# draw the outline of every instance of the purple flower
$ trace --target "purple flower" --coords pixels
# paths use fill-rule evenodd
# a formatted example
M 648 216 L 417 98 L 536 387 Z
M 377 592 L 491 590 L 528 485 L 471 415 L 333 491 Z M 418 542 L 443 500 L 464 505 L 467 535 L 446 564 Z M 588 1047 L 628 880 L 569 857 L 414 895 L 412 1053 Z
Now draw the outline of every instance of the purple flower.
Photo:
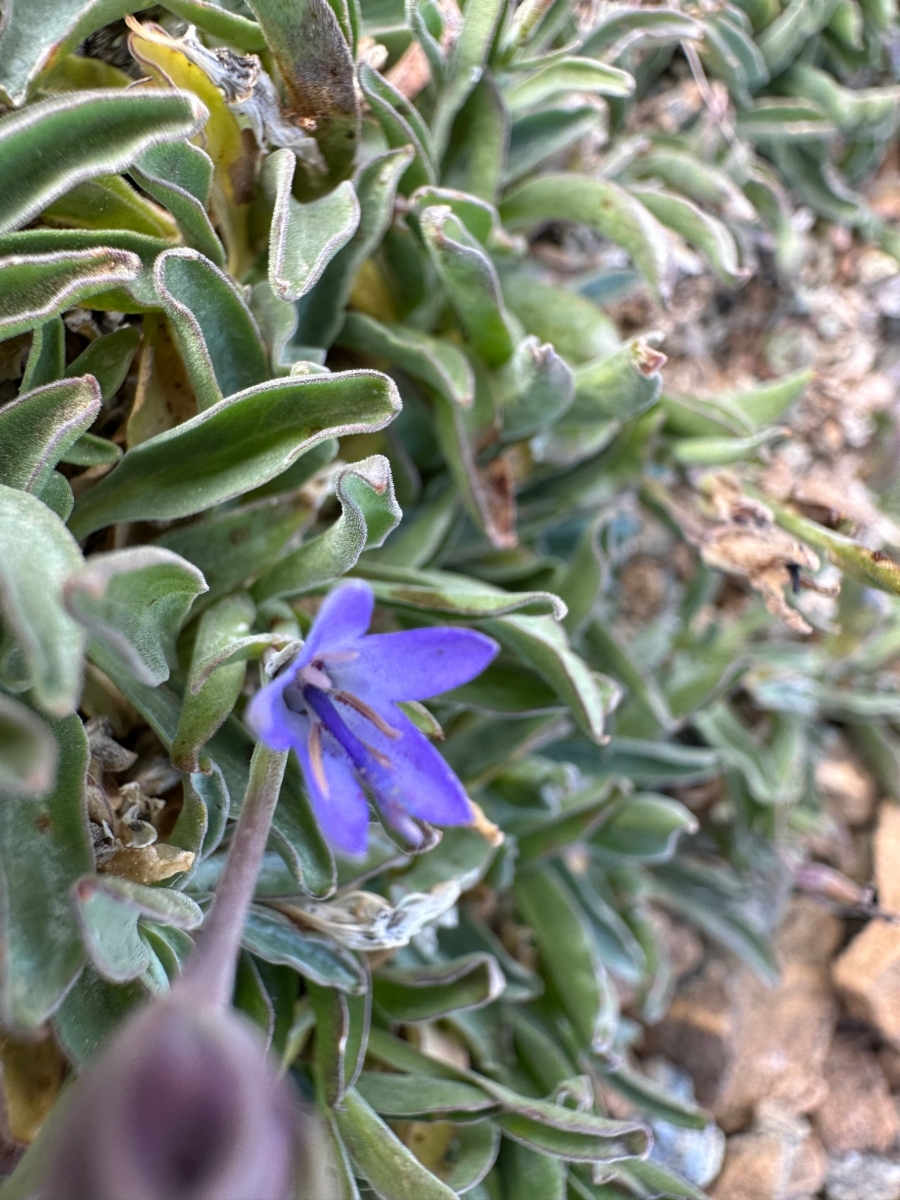
M 420 844 L 424 837 L 416 819 L 440 825 L 468 824 L 474 815 L 462 785 L 440 754 L 396 705 L 397 701 L 425 700 L 470 681 L 488 665 L 499 647 L 487 636 L 465 629 L 434 627 L 367 636 L 374 605 L 373 591 L 367 582 L 352 580 L 332 591 L 322 604 L 302 650 L 293 663 L 253 698 L 247 713 L 248 724 L 260 740 L 274 750 L 294 749 L 298 754 L 308 790 L 322 830 L 335 847 L 352 857 L 365 854 L 368 825 L 367 791 L 385 821 L 412 844 Z

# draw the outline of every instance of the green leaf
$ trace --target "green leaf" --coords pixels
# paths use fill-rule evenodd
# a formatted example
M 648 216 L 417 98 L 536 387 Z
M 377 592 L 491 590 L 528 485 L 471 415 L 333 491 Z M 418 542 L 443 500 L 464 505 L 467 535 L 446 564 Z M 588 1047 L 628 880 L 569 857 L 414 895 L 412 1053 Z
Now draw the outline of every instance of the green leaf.
M 891 594 L 900 594 L 900 564 L 882 551 L 869 549 L 846 536 L 799 515 L 786 506 L 767 500 L 779 525 L 807 544 L 814 547 L 822 553 L 828 561 L 838 566 L 849 577 L 866 586 L 873 586 Z
M 336 1110 L 335 1121 L 342 1140 L 357 1170 L 370 1184 L 380 1200 L 456 1200 L 456 1194 L 424 1167 L 369 1106 L 354 1088 L 345 1097 L 343 1107 Z
M 571 761 L 592 774 L 629 778 L 638 787 L 687 786 L 714 778 L 722 772 L 721 756 L 708 748 L 617 736 L 608 746 L 593 746 L 586 742 L 562 741 L 545 751 L 557 761 Z
M 558 59 L 518 80 L 505 90 L 505 99 L 512 112 L 537 106 L 560 95 L 573 92 L 625 98 L 634 94 L 635 81 L 627 72 L 589 58 L 571 56 Z
M 354 956 L 325 939 L 311 934 L 303 933 L 286 918 L 269 910 L 254 905 L 250 910 L 245 925 L 243 937 L 243 946 L 265 961 L 289 966 L 315 983 L 357 995 L 363 994 L 367 986 L 366 975 Z
M 475 953 L 444 963 L 407 969 L 381 968 L 373 982 L 374 1003 L 392 1020 L 404 1023 L 436 1019 L 453 1012 L 480 1007 L 497 999 L 505 987 L 505 979 L 495 959 L 490 955 Z
M 411 158 L 411 150 L 405 146 L 374 158 L 359 169 L 354 178 L 354 188 L 360 207 L 360 221 L 355 233 L 348 243 L 326 267 L 314 294 L 308 293 L 298 304 L 297 338 L 308 345 L 329 347 L 344 320 L 344 311 L 359 268 L 378 245 L 393 220 L 395 199 L 399 181 Z
M 53 716 L 61 717 L 74 710 L 80 693 L 84 634 L 63 607 L 63 593 L 66 582 L 84 563 L 74 538 L 54 513 L 28 493 L 0 485 L 0 605 L 5 623 L 21 649 L 27 671 L 27 680 L 40 707 Z
M 364 1062 L 371 1017 L 371 990 L 367 989 L 365 996 L 354 996 L 307 981 L 307 987 L 316 1016 L 315 1062 L 320 1091 L 329 1107 L 341 1103 L 348 1089 L 355 1085 Z
M 73 380 L 61 380 L 25 393 L 0 409 L 0 484 L 39 494 L 46 483 L 54 466 L 63 458 L 100 412 L 101 400 L 98 383 L 91 375 Z
M 452 126 L 457 114 L 482 76 L 503 7 L 501 0 L 471 0 L 464 10 L 463 25 L 449 58 L 446 78 L 440 91 L 431 125 L 437 159 L 441 157 L 450 137 Z
M 126 1018 L 148 1000 L 148 989 L 144 980 L 135 980 L 123 985 L 115 985 L 102 978 L 88 963 L 54 1015 L 53 1027 L 67 1055 L 80 1067 L 97 1055 Z
M 186 140 L 153 146 L 144 151 L 130 168 L 130 173 L 142 190 L 170 211 L 177 221 L 187 245 L 203 254 L 219 267 L 225 266 L 225 251 L 207 213 L 214 168 L 212 160 L 203 150 Z
M 653 289 L 665 298 L 671 291 L 674 267 L 670 237 L 659 223 L 640 202 L 618 185 L 610 181 L 567 174 L 554 174 L 539 177 L 514 188 L 499 207 L 504 224 L 514 229 L 525 228 L 550 220 L 568 220 L 588 225 L 627 251 L 635 265 Z
M 819 106 L 807 100 L 790 100 L 767 96 L 755 102 L 752 107 L 738 114 L 736 121 L 736 127 L 740 135 L 749 139 L 766 143 L 774 141 L 804 142 L 830 140 L 837 136 L 838 129 Z
M 576 898 L 552 866 L 540 866 L 522 874 L 515 884 L 516 902 L 524 918 L 532 928 L 545 975 L 551 983 L 562 1007 L 583 1042 L 599 1053 L 608 1049 L 614 1036 L 619 1004 L 599 957 L 598 950 L 590 925 Z
M 269 240 L 269 281 L 274 294 L 285 300 L 296 300 L 311 290 L 320 279 L 327 265 L 351 239 L 360 222 L 360 207 L 352 184 L 347 180 L 324 196 L 302 205 L 293 199 L 291 189 L 297 157 L 290 149 L 281 149 L 268 157 L 264 170 L 264 185 L 272 192 L 274 201 Z
M 501 1170 L 507 1190 L 506 1194 L 513 1200 L 523 1200 L 530 1196 L 540 1196 L 542 1200 L 567 1200 L 566 1178 L 568 1173 L 565 1163 L 558 1159 L 538 1152 L 525 1145 L 507 1141 L 504 1145 L 501 1157 Z
M 694 1103 L 678 1098 L 627 1064 L 623 1062 L 612 1070 L 602 1072 L 612 1087 L 627 1099 L 640 1105 L 642 1110 L 663 1121 L 680 1128 L 702 1130 L 708 1127 L 712 1120 L 711 1114 L 697 1107 Z
M 109 22 L 124 16 L 132 8 L 127 0 L 10 0 L 5 6 L 2 32 L 0 36 L 0 86 L 13 105 L 20 105 L 25 99 L 29 84 L 48 67 L 53 58 L 74 47 L 89 34 Z
M 513 354 L 517 337 L 505 308 L 496 271 L 489 257 L 447 205 L 428 207 L 419 216 L 419 224 L 424 242 L 442 283 L 474 349 L 489 366 L 499 366 Z
M 506 486 L 504 471 L 495 479 L 489 467 L 482 467 L 477 460 L 476 435 L 460 408 L 439 393 L 434 396 L 435 431 L 454 484 L 471 519 L 496 548 L 507 549 L 516 546 L 514 495 L 511 488 Z M 490 386 L 481 371 L 483 388 L 476 387 L 476 392 Z M 475 424 L 479 409 L 476 405 L 471 424 Z M 493 398 L 488 392 L 488 398 L 493 406 Z
M 335 477 L 334 490 L 342 510 L 340 518 L 324 533 L 281 558 L 252 588 L 252 594 L 257 603 L 285 596 L 300 594 L 327 583 L 352 569 L 365 548 L 379 546 L 396 526 L 402 514 L 396 502 L 389 461 L 381 455 L 377 455 L 342 468 Z
M 104 876 L 86 875 L 76 882 L 71 891 L 74 909 L 90 959 L 100 975 L 111 982 L 126 982 L 142 975 L 150 965 L 150 952 L 139 931 L 139 918 L 146 917 L 183 929 L 194 929 L 202 923 L 203 915 L 198 905 L 186 895 L 172 889 L 148 887 L 109 875 Z
M 78 184 L 97 176 L 114 174 L 128 167 L 144 149 L 159 142 L 180 140 L 198 133 L 206 117 L 206 109 L 189 93 L 168 89 L 145 88 L 130 90 L 115 89 L 70 93 L 52 97 L 0 118 L 0 158 L 6 183 L 0 206 L 0 233 L 26 225 L 53 201 Z
M 141 270 L 141 260 L 129 251 L 101 248 L 30 254 L 14 254 L 0 259 L 0 341 L 39 326 L 52 317 L 88 298 L 112 289 L 123 287 L 137 280 Z
M 484 247 L 508 252 L 510 248 L 509 240 L 500 227 L 499 214 L 494 206 L 478 198 L 445 186 L 425 186 L 418 189 L 410 199 L 411 211 L 418 219 L 427 208 L 445 206 L 449 207 L 469 233 Z
M 218 512 L 187 526 L 183 526 L 162 536 L 156 543 L 186 558 L 201 570 L 210 588 L 201 604 L 221 596 L 246 581 L 255 577 L 282 558 L 285 547 L 309 525 L 316 516 L 317 499 L 301 494 L 266 498 L 237 508 Z
M 84 796 L 89 754 L 88 745 L 80 718 L 75 714 L 49 724 L 57 747 L 58 770 L 51 791 L 40 800 L 20 800 L 14 795 L 0 796 L 0 925 L 4 949 L 0 979 L 0 1001 L 6 1026 L 35 1030 L 53 1013 L 83 966 L 84 953 L 69 899 L 69 888 L 92 867 L 92 852 L 88 831 Z
M 230 714 L 239 695 L 246 675 L 246 662 L 242 658 L 236 661 L 228 659 L 204 678 L 201 674 L 207 663 L 231 649 L 237 640 L 245 640 L 255 615 L 255 606 L 246 594 L 239 593 L 224 598 L 206 610 L 200 619 L 192 655 L 184 701 L 171 751 L 172 762 L 183 771 L 195 772 L 200 768 L 199 751 Z
M 154 687 L 169 677 L 170 667 L 176 663 L 176 639 L 182 623 L 196 596 L 206 590 L 206 583 L 198 569 L 169 550 L 147 545 L 91 556 L 84 567 L 66 581 L 65 604 L 71 615 L 96 639 L 102 640 L 125 661 L 136 679 Z
M 94 229 L 112 228 L 130 230 L 137 234 L 162 238 L 170 244 L 178 238 L 178 228 L 167 214 L 137 192 L 121 175 L 102 175 L 78 184 L 48 206 L 41 214 L 42 221 L 49 226 Z
M 481 1189 L 477 1186 L 486 1176 L 497 1159 L 501 1138 L 500 1131 L 492 1122 L 482 1121 L 454 1126 L 445 1122 L 429 1122 L 418 1126 L 414 1131 L 416 1155 L 423 1164 L 456 1193 L 465 1194 L 476 1200 Z
M 547 283 L 520 272 L 503 274 L 501 281 L 507 307 L 522 323 L 528 333 L 534 335 L 542 342 L 551 343 L 557 353 L 573 365 L 607 359 L 616 351 L 620 341 L 615 325 L 592 301 L 569 289 Z
M 114 398 L 127 376 L 141 339 L 139 329 L 127 325 L 120 329 L 95 339 L 65 370 L 65 377 L 93 376 L 99 385 L 102 401 L 104 405 Z
M 378 1112 L 392 1118 L 403 1119 L 423 1119 L 436 1116 L 452 1120 L 476 1119 L 497 1110 L 498 1102 L 473 1084 L 453 1080 L 431 1078 L 424 1075 L 407 1075 L 363 1070 L 356 1084 L 356 1089 L 365 1101 Z
M 571 649 L 564 629 L 549 617 L 524 616 L 519 613 L 484 622 L 485 630 L 495 636 L 505 648 L 529 665 L 548 683 L 571 712 L 585 734 L 598 743 L 604 739 L 605 719 L 612 696 L 600 683 L 581 657 Z
M 460 705 L 467 709 L 491 715 L 534 715 L 559 711 L 563 705 L 555 691 L 537 674 L 507 654 L 492 663 L 472 682 L 442 695 L 441 702 Z
M 662 7 L 645 8 L 635 5 L 622 5 L 603 13 L 593 27 L 582 45 L 582 53 L 612 57 L 618 48 L 631 45 L 643 38 L 666 41 L 695 40 L 703 38 L 704 26 L 697 20 L 672 8 Z
M 555 424 L 571 405 L 574 397 L 574 382 L 572 372 L 550 343 L 542 344 L 533 336 L 527 338 L 518 345 L 513 356 L 501 369 L 497 378 L 498 403 L 502 413 L 504 439 L 513 441 L 530 437 Z
M 53 317 L 47 322 L 34 329 L 29 352 L 19 390 L 19 395 L 57 381 L 65 372 L 65 327 L 60 317 Z
M 790 436 L 790 431 L 784 428 L 768 428 L 746 438 L 718 437 L 702 437 L 681 439 L 672 446 L 672 456 L 676 461 L 686 465 L 715 466 L 752 461 L 756 456 L 756 451 L 774 442 Z
M 647 862 L 665 862 L 675 854 L 678 838 L 683 834 L 696 832 L 698 824 L 692 813 L 676 801 L 664 796 L 639 793 L 625 797 L 611 816 L 592 836 L 591 843 L 606 855 Z
M 532 616 L 551 615 L 559 619 L 566 614 L 560 599 L 549 592 L 507 592 L 483 581 L 448 572 L 415 570 L 378 564 L 367 560 L 359 572 L 370 582 L 378 600 L 388 605 L 448 616 L 483 618 L 515 613 Z
M 57 744 L 48 725 L 30 709 L 12 697 L 0 692 L 0 794 L 12 800 L 40 798 L 50 791 L 56 777 L 58 757 Z
M 682 148 L 663 142 L 652 146 L 629 166 L 629 176 L 639 179 L 655 178 L 672 190 L 692 200 L 703 209 L 720 209 L 726 218 L 736 221 L 752 221 L 757 217 L 753 206 L 738 185 L 724 169 L 713 162 L 699 157 Z
M 85 466 L 110 465 L 116 463 L 122 456 L 121 447 L 117 444 L 89 433 L 84 433 L 74 442 L 72 447 L 63 455 L 61 461 L 74 465 Z M 46 496 L 42 491 L 42 498 L 47 502 Z
M 576 368 L 574 375 L 576 399 L 568 415 L 569 420 L 574 423 L 596 415 L 624 420 L 639 415 L 655 403 L 661 391 L 662 379 L 659 370 L 667 359 L 652 346 L 650 338 L 642 337 L 628 342 L 612 356 Z
M 196 251 L 184 248 L 166 251 L 157 260 L 154 275 L 163 309 L 169 318 L 201 412 L 218 404 L 223 399 L 252 388 L 270 377 L 268 359 L 259 329 L 245 301 L 233 281 L 211 262 Z
M 391 421 L 401 406 L 392 380 L 370 371 L 351 371 L 338 374 L 274 380 L 225 399 L 194 418 L 129 450 L 117 467 L 82 498 L 73 514 L 72 525 L 82 536 L 105 525 L 124 520 L 169 520 L 195 513 L 255 488 L 283 472 L 302 454 L 330 437 L 380 430 Z
M 521 116 L 510 126 L 509 151 L 504 177 L 507 186 L 517 182 L 540 166 L 543 162 L 563 152 L 596 129 L 597 109 L 590 104 L 569 108 L 550 108 Z
M 258 52 L 266 50 L 266 41 L 258 23 L 232 11 L 218 0 L 166 0 L 164 8 L 222 41 L 246 51 Z
M 662 224 L 672 229 L 703 254 L 719 278 L 728 285 L 736 285 L 746 281 L 750 273 L 749 269 L 740 266 L 737 246 L 731 233 L 725 224 L 685 198 L 668 191 L 632 186 L 630 190 Z
M 748 917 L 747 897 L 730 898 L 721 878 L 724 872 L 713 869 L 706 870 L 687 860 L 681 859 L 656 867 L 651 878 L 650 891 L 654 898 L 698 927 L 705 935 L 734 953 L 749 965 L 765 981 L 773 983 L 779 979 L 779 967 L 774 955 L 770 939 Z
M 509 139 L 509 119 L 502 95 L 492 75 L 487 71 L 471 93 L 456 118 L 441 172 L 442 180 L 445 184 L 495 204 L 501 189 Z
M 415 108 L 391 83 L 364 62 L 359 69 L 360 85 L 389 147 L 394 150 L 410 147 L 413 153 L 400 179 L 400 190 L 407 195 L 420 187 L 435 182 L 436 177 L 431 139 L 428 129 Z
M 359 138 L 359 110 L 355 87 L 353 58 L 333 11 L 325 0 L 249 0 L 249 6 L 256 16 L 282 80 L 289 110 L 313 121 L 314 136 L 332 181 L 338 181 L 350 174 Z
M 791 0 L 761 34 L 758 39 L 759 48 L 772 75 L 776 75 L 785 69 L 815 35 L 828 24 L 836 8 L 837 0 Z
M 463 353 L 447 340 L 430 336 L 412 327 L 398 324 L 385 325 L 364 313 L 348 312 L 337 341 L 338 346 L 384 360 L 436 390 L 451 402 L 467 408 L 473 403 L 475 383 L 471 366 Z

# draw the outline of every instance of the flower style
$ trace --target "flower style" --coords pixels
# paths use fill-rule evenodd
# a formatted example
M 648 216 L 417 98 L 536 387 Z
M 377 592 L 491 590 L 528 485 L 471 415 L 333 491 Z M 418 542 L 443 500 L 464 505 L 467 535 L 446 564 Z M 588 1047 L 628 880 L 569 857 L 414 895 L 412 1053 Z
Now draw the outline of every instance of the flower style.
M 440 754 L 395 703 L 428 699 L 469 681 L 489 665 L 499 647 L 485 635 L 465 629 L 432 627 L 382 634 L 367 634 L 374 606 L 374 594 L 367 582 L 352 580 L 331 591 L 322 604 L 299 656 L 253 698 L 247 712 L 247 723 L 260 740 L 274 750 L 296 750 L 314 808 L 325 837 L 339 850 L 355 858 L 365 853 L 368 828 L 368 792 L 384 821 L 414 846 L 424 839 L 416 819 L 440 825 L 469 824 L 475 816 L 461 783 Z

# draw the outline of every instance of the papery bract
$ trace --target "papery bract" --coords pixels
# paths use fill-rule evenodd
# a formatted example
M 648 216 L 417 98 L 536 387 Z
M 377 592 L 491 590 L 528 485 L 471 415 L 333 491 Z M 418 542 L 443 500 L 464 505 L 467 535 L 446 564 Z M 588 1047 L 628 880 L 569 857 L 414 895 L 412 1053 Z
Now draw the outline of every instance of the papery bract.
M 322 830 L 338 850 L 355 857 L 365 853 L 368 824 L 368 792 L 385 822 L 414 846 L 424 837 L 417 820 L 446 826 L 470 823 L 474 815 L 462 785 L 441 755 L 398 707 L 396 702 L 425 700 L 468 682 L 488 665 L 499 649 L 493 640 L 475 631 L 446 627 L 434 627 L 382 634 L 367 634 L 374 605 L 373 589 L 365 582 L 352 580 L 332 591 L 322 604 L 302 650 L 294 662 L 254 697 L 248 709 L 247 722 L 260 740 L 275 750 L 295 749 Z

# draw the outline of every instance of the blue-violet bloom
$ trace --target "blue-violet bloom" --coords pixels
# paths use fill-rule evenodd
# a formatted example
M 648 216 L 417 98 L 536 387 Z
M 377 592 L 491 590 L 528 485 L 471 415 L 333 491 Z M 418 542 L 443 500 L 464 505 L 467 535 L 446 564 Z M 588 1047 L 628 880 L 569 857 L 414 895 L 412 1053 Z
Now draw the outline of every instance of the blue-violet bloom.
M 367 791 L 383 820 L 411 844 L 421 844 L 424 835 L 416 820 L 442 825 L 469 824 L 475 816 L 462 785 L 441 755 L 395 703 L 425 700 L 466 683 L 481 672 L 498 652 L 497 642 L 480 633 L 460 628 L 429 627 L 384 634 L 367 634 L 374 606 L 373 589 L 363 581 L 351 580 L 334 589 L 322 603 L 298 658 L 253 697 L 246 718 L 255 735 L 273 750 L 296 750 L 320 827 L 337 850 L 354 857 L 365 854 L 368 826 Z

